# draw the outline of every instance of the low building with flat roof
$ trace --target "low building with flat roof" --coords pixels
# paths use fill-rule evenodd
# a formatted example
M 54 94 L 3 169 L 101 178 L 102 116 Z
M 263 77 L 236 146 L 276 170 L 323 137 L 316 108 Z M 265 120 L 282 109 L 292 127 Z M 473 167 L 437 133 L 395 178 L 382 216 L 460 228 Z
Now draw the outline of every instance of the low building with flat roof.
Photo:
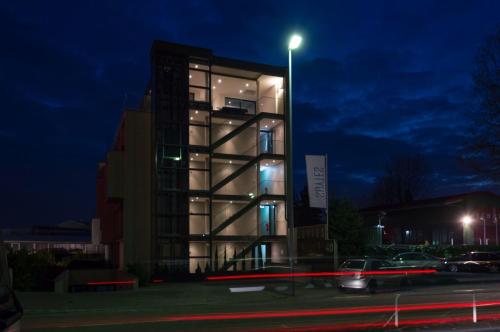
M 368 243 L 373 244 L 413 244 L 456 245 L 462 244 L 477 245 L 496 245 L 500 244 L 498 224 L 500 217 L 500 196 L 494 193 L 481 191 L 419 200 L 403 204 L 372 206 L 360 210 L 363 217 Z

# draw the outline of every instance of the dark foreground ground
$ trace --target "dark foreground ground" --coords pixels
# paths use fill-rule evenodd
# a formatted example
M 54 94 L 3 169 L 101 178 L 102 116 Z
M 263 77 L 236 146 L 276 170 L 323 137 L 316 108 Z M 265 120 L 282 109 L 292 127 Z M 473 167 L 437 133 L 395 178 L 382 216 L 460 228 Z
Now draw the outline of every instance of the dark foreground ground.
M 410 286 L 403 289 L 382 290 L 376 294 L 338 292 L 331 280 L 296 280 L 295 295 L 291 295 L 291 286 L 288 280 L 187 283 L 175 283 L 150 286 L 134 291 L 60 294 L 50 293 L 19 293 L 18 296 L 25 309 L 22 325 L 22 331 L 239 331 L 345 331 L 354 330 L 451 331 L 500 331 L 500 275 L 484 274 L 465 274 L 453 275 L 444 274 L 418 279 Z M 261 292 L 231 293 L 229 287 L 266 286 Z M 474 300 L 476 309 L 476 322 L 474 325 Z

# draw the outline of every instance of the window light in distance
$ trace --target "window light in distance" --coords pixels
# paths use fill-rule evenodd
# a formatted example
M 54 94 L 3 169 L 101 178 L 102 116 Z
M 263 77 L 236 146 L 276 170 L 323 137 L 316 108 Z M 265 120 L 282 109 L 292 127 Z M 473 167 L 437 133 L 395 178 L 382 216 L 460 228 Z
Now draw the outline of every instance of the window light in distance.
M 291 38 L 289 44 L 289 50 L 293 50 L 299 47 L 302 41 L 302 37 L 300 35 L 294 34 Z

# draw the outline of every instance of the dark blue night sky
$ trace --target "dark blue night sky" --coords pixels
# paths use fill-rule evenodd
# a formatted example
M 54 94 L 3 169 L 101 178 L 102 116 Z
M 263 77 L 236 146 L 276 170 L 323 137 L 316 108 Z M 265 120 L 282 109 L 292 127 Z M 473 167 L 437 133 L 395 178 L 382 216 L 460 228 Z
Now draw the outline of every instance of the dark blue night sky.
M 2 120 L 0 124 L 0 147 L 3 155 L 0 165 L 0 225 L 11 227 L 33 224 L 53 224 L 68 219 L 90 220 L 95 210 L 95 179 L 97 164 L 111 144 L 124 105 L 133 107 L 138 104 L 149 76 L 149 51 L 153 38 L 211 48 L 218 55 L 279 65 L 287 65 L 287 39 L 292 31 L 301 32 L 305 39 L 303 47 L 295 53 L 294 86 L 296 188 L 302 187 L 304 180 L 304 153 L 329 153 L 331 187 L 336 196 L 348 196 L 360 204 L 365 203 L 374 180 L 390 155 L 412 152 L 425 154 L 433 170 L 433 188 L 429 195 L 449 194 L 473 190 L 498 190 L 498 186 L 480 179 L 458 162 L 468 125 L 468 114 L 477 107 L 472 90 L 471 74 L 477 49 L 486 36 L 500 24 L 500 1 L 342 1 L 312 2 L 248 1 L 212 2 L 186 1 L 118 1 L 83 1 L 76 5 L 71 1 L 4 1 L 0 8 L 1 49 L 0 56 L 0 98 L 2 105 Z

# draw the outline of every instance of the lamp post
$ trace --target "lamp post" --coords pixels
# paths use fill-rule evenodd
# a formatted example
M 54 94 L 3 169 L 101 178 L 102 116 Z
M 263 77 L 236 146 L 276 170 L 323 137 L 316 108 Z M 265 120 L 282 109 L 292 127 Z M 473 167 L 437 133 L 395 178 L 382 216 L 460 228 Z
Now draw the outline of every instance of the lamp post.
M 386 212 L 384 211 L 380 211 L 378 215 L 378 223 L 376 227 L 377 229 L 377 241 L 379 246 L 382 246 L 383 242 L 383 231 L 384 225 L 383 227 L 382 222 L 385 216 L 386 216 Z
M 288 83 L 288 107 L 289 111 L 287 120 L 286 147 L 287 151 L 286 166 L 286 176 L 287 198 L 287 219 L 289 232 L 288 237 L 288 251 L 290 267 L 290 271 L 292 275 L 292 294 L 295 295 L 295 289 L 293 277 L 294 243 L 294 230 L 293 207 L 293 179 L 292 156 L 292 51 L 300 46 L 303 38 L 295 33 L 290 39 L 288 47 L 289 54 Z

